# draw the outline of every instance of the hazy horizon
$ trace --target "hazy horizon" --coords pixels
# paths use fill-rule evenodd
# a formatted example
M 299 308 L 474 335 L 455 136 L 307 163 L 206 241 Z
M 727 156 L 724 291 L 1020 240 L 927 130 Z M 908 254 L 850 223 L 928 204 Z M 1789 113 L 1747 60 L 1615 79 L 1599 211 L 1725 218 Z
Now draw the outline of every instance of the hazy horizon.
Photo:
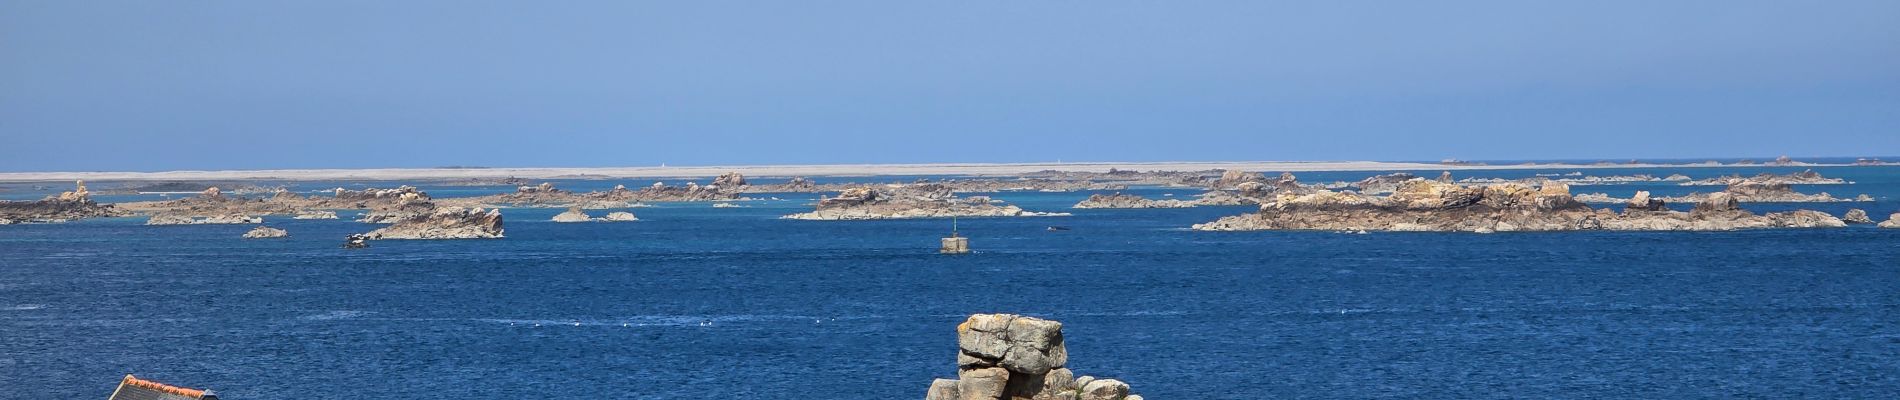
M 573 2 L 554 4 L 495 2 L 206 2 L 179 3 L 101 2 L 0 2 L 0 113 L 1 171 L 147 171 L 339 168 L 708 166 L 719 165 L 1217 161 L 1581 160 L 1864 157 L 1900 144 L 1900 23 L 1900 2 L 1848 1 L 1805 4 L 1761 1 L 1538 3 L 1473 1 L 1421 4 L 1290 3 L 1286 2 L 906 3 L 853 1 L 807 4 Z

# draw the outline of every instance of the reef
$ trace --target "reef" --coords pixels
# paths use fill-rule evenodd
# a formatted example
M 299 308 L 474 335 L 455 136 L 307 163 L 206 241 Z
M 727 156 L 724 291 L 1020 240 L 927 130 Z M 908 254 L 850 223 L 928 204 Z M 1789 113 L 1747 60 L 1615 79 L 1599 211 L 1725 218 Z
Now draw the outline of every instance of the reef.
M 584 209 L 603 209 L 637 207 L 643 202 L 688 201 L 719 201 L 739 199 L 737 188 L 725 188 L 715 185 L 701 185 L 691 182 L 683 186 L 669 186 L 657 181 L 653 185 L 637 190 L 629 189 L 623 185 L 616 185 L 612 190 L 588 192 L 574 192 L 556 188 L 550 182 L 532 186 L 520 186 L 512 193 L 442 200 L 443 205 L 465 207 L 578 207 Z
M 202 216 L 163 213 L 150 216 L 145 225 L 187 225 L 210 224 L 255 224 L 263 222 L 261 217 L 241 214 L 229 214 Z
M 1061 213 L 1042 213 L 1026 211 L 1014 205 L 1001 204 L 985 196 L 974 196 L 962 199 L 953 194 L 950 188 L 939 184 L 915 184 L 911 185 L 888 185 L 880 187 L 857 187 L 844 190 L 838 196 L 821 199 L 813 212 L 788 215 L 781 218 L 809 220 L 849 220 L 972 217 L 1012 217 L 1068 215 Z
M 130 214 L 111 205 L 102 205 L 95 202 L 90 198 L 90 194 L 83 181 L 77 181 L 75 190 L 64 192 L 35 201 L 0 201 L 0 225 L 27 223 L 59 223 L 88 218 L 124 216 Z
M 1372 196 L 1349 192 L 1322 191 L 1302 195 L 1286 194 L 1262 205 L 1259 212 L 1230 217 L 1192 226 L 1200 231 L 1288 230 L 1496 232 L 1518 231 L 1624 230 L 1629 231 L 1695 230 L 1699 231 L 1774 228 L 1809 228 L 1846 226 L 1840 219 L 1817 211 L 1803 210 L 1756 215 L 1739 207 L 1734 197 L 1724 192 L 1711 195 L 1689 212 L 1671 211 L 1662 206 L 1666 203 L 1640 192 L 1641 202 L 1632 201 L 1621 214 L 1607 209 L 1593 209 L 1572 197 L 1566 184 L 1553 183 L 1538 187 L 1509 184 L 1475 187 L 1414 178 L 1398 186 L 1390 196 Z
M 369 239 L 459 239 L 502 238 L 504 233 L 502 216 L 499 210 L 468 209 L 457 207 L 442 207 L 425 214 L 406 217 L 395 221 L 392 225 L 371 231 L 365 235 Z
M 1152 200 L 1140 196 L 1117 193 L 1112 194 L 1094 194 L 1073 206 L 1073 208 L 1084 209 L 1134 209 L 1157 208 L 1175 208 L 1194 207 L 1193 203 L 1176 199 Z
M 1777 174 L 1765 173 L 1750 177 L 1745 177 L 1734 175 L 1684 182 L 1679 184 L 1686 186 L 1729 186 L 1748 183 L 1757 184 L 1848 184 L 1845 180 L 1837 178 L 1828 178 L 1812 170 L 1804 170 L 1803 172 L 1786 174 Z
M 330 197 L 299 195 L 279 188 L 266 197 L 228 195 L 216 187 L 208 188 L 193 197 L 162 201 L 131 202 L 117 204 L 122 208 L 158 217 L 163 216 L 165 221 L 176 221 L 183 218 L 202 219 L 236 215 L 295 215 L 297 219 L 336 219 L 334 209 L 367 209 L 371 215 L 366 222 L 383 222 L 433 209 L 426 194 L 409 185 L 391 189 L 368 189 L 357 191 L 340 188 L 334 189 Z
M 605 217 L 597 218 L 590 217 L 585 211 L 578 207 L 571 207 L 562 213 L 558 214 L 551 219 L 554 222 L 568 223 L 589 222 L 613 222 L 634 221 L 638 219 L 631 212 L 613 212 L 606 215 Z
M 287 231 L 280 229 L 263 226 L 259 226 L 242 235 L 242 238 L 249 239 L 278 238 L 283 238 L 289 236 Z
M 1100 379 L 1090 376 L 1075 377 L 1067 365 L 1068 357 L 1060 322 L 1010 314 L 975 314 L 957 326 L 957 379 L 936 379 L 930 385 L 925 396 L 925 400 L 1142 400 L 1142 396 L 1131 393 L 1129 384 L 1113 379 Z
M 307 210 L 300 212 L 293 217 L 293 219 L 311 220 L 318 219 L 339 219 L 339 217 L 334 211 L 322 210 Z

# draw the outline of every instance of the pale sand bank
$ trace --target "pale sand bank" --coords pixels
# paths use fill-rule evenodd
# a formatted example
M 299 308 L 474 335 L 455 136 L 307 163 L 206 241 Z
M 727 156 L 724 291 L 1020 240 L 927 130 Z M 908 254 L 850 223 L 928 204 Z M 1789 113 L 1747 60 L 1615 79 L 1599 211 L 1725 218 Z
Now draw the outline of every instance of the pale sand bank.
M 1112 169 L 1147 171 L 1153 170 L 1186 171 L 1229 169 L 1264 172 L 1430 170 L 1519 169 L 1574 169 L 1668 167 L 1742 167 L 1767 165 L 1642 164 L 1597 165 L 1593 164 L 1481 165 L 1360 161 L 1291 162 L 1285 161 L 1243 161 L 1239 162 L 1114 162 L 1090 163 L 982 163 L 699 166 L 667 167 L 534 168 L 299 169 L 138 172 L 0 172 L 0 181 L 147 180 L 414 180 L 518 177 L 530 179 L 581 178 L 702 178 L 732 172 L 758 177 L 821 176 L 958 175 L 1014 175 L 1048 170 L 1102 172 Z M 1835 164 L 1811 164 L 1803 166 L 1839 166 Z

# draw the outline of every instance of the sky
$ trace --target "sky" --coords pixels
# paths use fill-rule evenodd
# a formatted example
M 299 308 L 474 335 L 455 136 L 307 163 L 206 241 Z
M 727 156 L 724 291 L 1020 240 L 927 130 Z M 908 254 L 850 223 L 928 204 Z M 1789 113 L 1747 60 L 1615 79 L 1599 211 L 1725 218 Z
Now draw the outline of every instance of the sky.
M 1900 155 L 1900 1 L 1049 1 L 675 1 L 50 1 L 0 0 L 0 171 L 107 171 L 474 166 L 504 167 L 1088 161 L 1601 159 Z

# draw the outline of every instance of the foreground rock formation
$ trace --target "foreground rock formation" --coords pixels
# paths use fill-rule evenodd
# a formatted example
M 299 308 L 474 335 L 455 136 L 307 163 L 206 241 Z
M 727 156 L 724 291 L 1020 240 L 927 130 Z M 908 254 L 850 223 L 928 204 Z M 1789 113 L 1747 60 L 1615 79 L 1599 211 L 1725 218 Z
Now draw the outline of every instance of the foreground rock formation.
M 499 238 L 503 237 L 502 217 L 499 210 L 466 209 L 457 207 L 444 207 L 433 210 L 427 214 L 406 217 L 396 221 L 390 226 L 375 230 L 366 234 L 367 239 L 454 239 Z
M 1735 197 L 1726 193 L 1712 194 L 1688 213 L 1667 210 L 1662 202 L 1643 193 L 1621 213 L 1605 209 L 1593 209 L 1573 199 L 1566 184 L 1554 183 L 1535 188 L 1512 184 L 1472 187 L 1414 178 L 1399 185 L 1391 196 L 1379 197 L 1347 192 L 1322 191 L 1304 195 L 1283 195 L 1261 206 L 1260 212 L 1224 218 L 1192 227 L 1204 231 L 1281 230 L 1394 231 L 1456 231 L 1469 232 L 1611 230 L 1732 230 L 1737 229 L 1843 227 L 1846 223 L 1826 213 L 1804 210 L 1757 215 L 1739 208 Z
M 121 216 L 129 214 L 110 205 L 102 205 L 93 201 L 83 181 L 77 181 L 75 190 L 64 192 L 35 201 L 0 201 L 0 225 L 24 223 L 57 223 L 88 218 Z
M 1077 377 L 1066 367 L 1067 355 L 1059 322 L 1009 314 L 975 314 L 957 327 L 958 354 L 956 360 L 958 379 L 936 379 L 926 391 L 926 400 L 1008 400 L 1017 399 L 1052 400 L 1142 400 L 1141 396 L 1130 393 L 1129 385 L 1113 379 L 1099 379 L 1088 376 Z
M 976 196 L 965 198 L 957 198 L 948 187 L 936 184 L 920 184 L 916 185 L 892 185 L 881 187 L 858 187 L 845 190 L 837 196 L 822 199 L 814 211 L 783 216 L 787 219 L 820 220 L 852 220 L 965 217 L 1010 217 L 1068 215 L 1057 213 L 1041 213 L 1025 211 L 1013 205 L 1000 205 L 985 196 Z
M 242 238 L 249 239 L 278 238 L 288 237 L 287 231 L 280 229 L 263 226 L 259 226 L 242 235 Z

